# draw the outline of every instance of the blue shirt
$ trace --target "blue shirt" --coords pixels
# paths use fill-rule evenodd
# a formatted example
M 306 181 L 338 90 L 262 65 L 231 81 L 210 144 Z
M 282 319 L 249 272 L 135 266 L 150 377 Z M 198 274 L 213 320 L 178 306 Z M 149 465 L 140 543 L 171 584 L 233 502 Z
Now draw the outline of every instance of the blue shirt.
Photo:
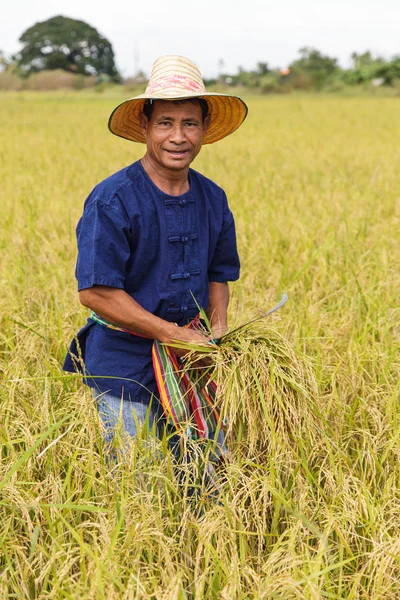
M 161 191 L 148 176 L 141 163 L 137 161 L 106 179 L 95 187 L 85 202 L 84 211 L 77 227 L 78 256 L 76 270 L 79 291 L 97 285 L 123 289 L 145 309 L 163 319 L 183 326 L 196 316 L 199 306 L 207 309 L 209 282 L 224 282 L 238 280 L 240 265 L 237 251 L 234 220 L 224 191 L 210 180 L 189 168 L 189 192 L 178 196 L 171 196 Z M 158 397 L 151 356 L 152 340 L 109 329 L 90 320 L 73 340 L 63 368 L 67 371 L 78 371 L 85 375 L 85 383 L 102 391 L 148 403 L 152 394 Z

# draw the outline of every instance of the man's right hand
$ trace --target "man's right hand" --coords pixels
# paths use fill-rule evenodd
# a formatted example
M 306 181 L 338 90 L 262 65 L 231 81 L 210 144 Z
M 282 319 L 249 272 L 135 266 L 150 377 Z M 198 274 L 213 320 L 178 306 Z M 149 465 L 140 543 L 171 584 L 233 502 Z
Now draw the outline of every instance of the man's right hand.
M 185 343 L 198 345 L 202 345 L 207 346 L 212 339 L 212 337 L 195 330 L 177 326 L 175 324 L 173 329 L 169 331 L 169 335 L 170 339 L 163 342 L 168 345 L 170 343 L 175 344 L 181 341 Z M 178 348 L 174 345 L 172 348 L 173 352 L 183 359 L 188 353 L 188 349 Z M 201 366 L 206 366 L 202 364 Z

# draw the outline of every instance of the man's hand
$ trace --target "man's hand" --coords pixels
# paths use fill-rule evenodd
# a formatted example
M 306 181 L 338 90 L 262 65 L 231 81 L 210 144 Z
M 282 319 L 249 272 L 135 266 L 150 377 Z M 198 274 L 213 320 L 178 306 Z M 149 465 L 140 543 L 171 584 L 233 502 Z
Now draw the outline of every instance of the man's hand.
M 169 342 L 174 343 L 178 343 L 181 341 L 188 344 L 201 345 L 207 346 L 210 342 L 212 338 L 196 330 L 175 326 L 174 330 L 171 332 L 172 338 Z M 178 348 L 174 345 L 171 349 L 179 358 L 185 358 L 189 353 L 188 349 Z M 196 366 L 204 367 L 205 366 L 209 366 L 204 359 L 195 362 Z M 166 340 L 164 343 L 169 344 Z
M 181 341 L 186 343 L 206 345 L 212 338 L 201 332 L 197 330 L 180 327 L 175 326 L 175 328 L 172 332 L 173 340 L 177 341 Z
M 209 287 L 209 305 L 207 309 L 207 315 L 210 322 L 214 338 L 218 339 L 227 332 L 227 312 L 229 301 L 229 288 L 227 283 L 210 282 Z

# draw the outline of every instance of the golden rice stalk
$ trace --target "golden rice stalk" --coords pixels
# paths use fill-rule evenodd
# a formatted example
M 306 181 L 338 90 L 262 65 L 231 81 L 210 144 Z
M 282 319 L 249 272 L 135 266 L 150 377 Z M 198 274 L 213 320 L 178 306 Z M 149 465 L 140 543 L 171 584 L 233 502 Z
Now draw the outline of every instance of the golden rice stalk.
M 262 454 L 299 459 L 302 452 L 312 449 L 320 437 L 321 421 L 317 405 L 317 385 L 310 363 L 297 352 L 289 341 L 274 329 L 262 323 L 257 323 L 227 337 L 227 341 L 219 346 L 218 351 L 215 355 L 215 377 L 217 381 L 223 416 L 227 419 L 227 433 L 228 445 L 233 449 L 240 446 L 248 455 Z

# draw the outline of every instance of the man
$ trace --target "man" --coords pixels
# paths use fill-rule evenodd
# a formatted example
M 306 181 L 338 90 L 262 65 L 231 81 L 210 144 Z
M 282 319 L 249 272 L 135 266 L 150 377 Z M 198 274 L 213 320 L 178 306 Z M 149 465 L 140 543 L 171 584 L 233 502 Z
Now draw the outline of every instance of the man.
M 132 436 L 136 435 L 136 424 L 143 421 L 148 411 L 150 427 L 157 416 L 159 394 L 152 361 L 152 348 L 154 339 L 166 345 L 179 341 L 190 343 L 209 343 L 209 338 L 199 331 L 184 327 L 194 319 L 200 307 L 206 308 L 215 338 L 226 330 L 229 296 L 228 281 L 238 280 L 240 267 L 236 246 L 234 221 L 224 191 L 215 184 L 189 167 L 204 143 L 212 143 L 235 131 L 246 117 L 247 107 L 238 97 L 206 93 L 200 72 L 192 62 L 181 56 L 165 56 L 155 61 L 146 93 L 120 104 L 110 116 L 109 127 L 112 133 L 130 140 L 145 143 L 148 148 L 143 158 L 113 175 L 96 186 L 86 201 L 83 214 L 77 228 L 78 256 L 76 271 L 80 302 L 93 311 L 91 317 L 73 342 L 64 364 L 64 370 L 82 372 L 98 399 L 99 412 L 112 438 L 112 430 L 122 412 L 123 428 Z M 173 349 L 181 357 L 185 352 Z

